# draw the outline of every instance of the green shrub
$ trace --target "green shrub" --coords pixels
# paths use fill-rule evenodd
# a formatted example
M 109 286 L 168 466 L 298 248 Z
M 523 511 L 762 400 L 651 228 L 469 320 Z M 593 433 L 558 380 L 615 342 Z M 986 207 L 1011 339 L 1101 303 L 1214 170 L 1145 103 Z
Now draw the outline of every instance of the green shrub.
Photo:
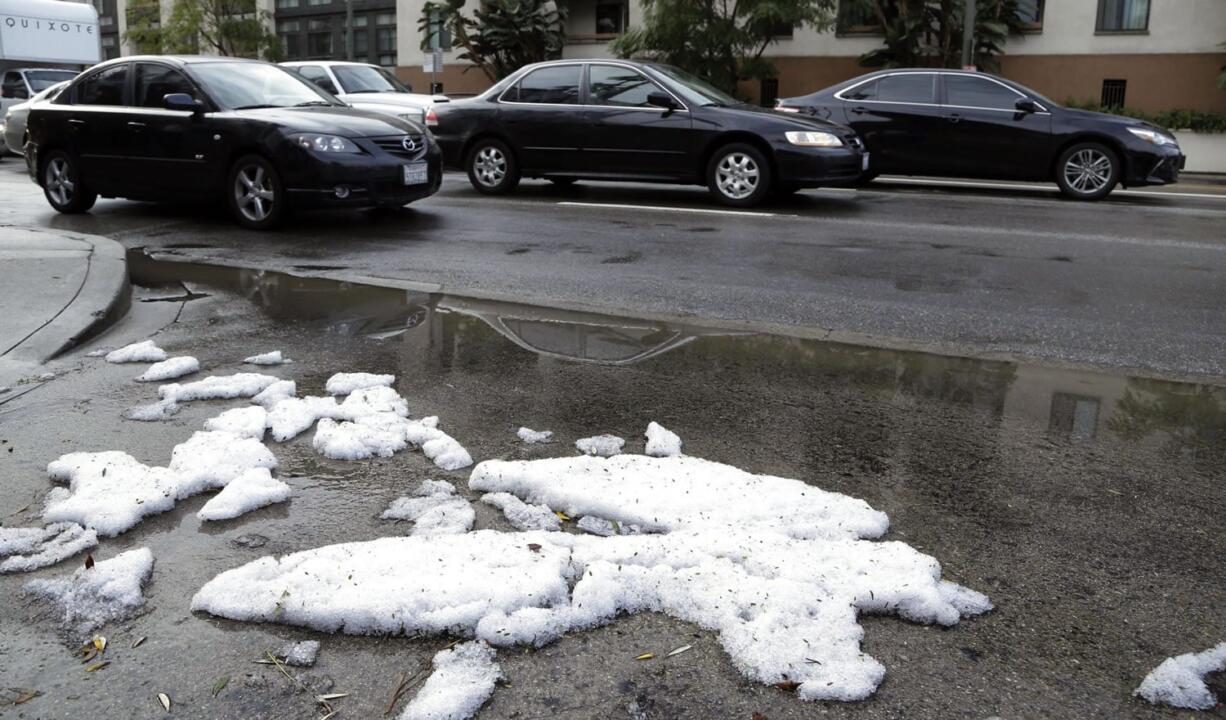
M 1204 133 L 1226 133 L 1226 114 L 1185 109 L 1175 109 L 1152 113 L 1148 113 L 1130 108 L 1118 108 L 1102 107 L 1092 101 L 1069 98 L 1064 104 L 1068 107 L 1095 111 L 1136 118 L 1170 130 L 1187 130 Z

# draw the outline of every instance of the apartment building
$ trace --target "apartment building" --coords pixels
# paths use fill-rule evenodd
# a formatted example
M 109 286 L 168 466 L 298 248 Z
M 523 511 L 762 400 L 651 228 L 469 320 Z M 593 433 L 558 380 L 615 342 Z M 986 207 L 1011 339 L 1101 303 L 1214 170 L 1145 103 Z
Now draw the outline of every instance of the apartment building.
M 1226 113 L 1226 92 L 1216 89 L 1216 79 L 1226 61 L 1226 0 L 1022 0 L 1019 11 L 1030 30 L 1008 41 L 1000 72 L 1059 101 L 1071 99 L 1155 111 L 1179 107 Z M 352 49 L 346 34 L 347 0 L 258 0 L 268 11 L 288 59 L 355 59 L 394 68 L 399 77 L 424 90 L 436 78 L 447 93 L 462 94 L 482 91 L 491 81 L 460 58 L 447 37 L 432 32 L 430 44 L 444 46 L 441 72 L 426 73 L 420 20 L 426 0 L 352 0 Z M 775 98 L 807 93 L 865 72 L 857 59 L 882 43 L 881 33 L 870 16 L 859 14 L 847 0 L 840 0 L 839 20 L 833 29 L 821 32 L 805 28 L 784 31 L 768 52 L 779 74 L 774 78 L 742 83 L 740 94 L 769 106 Z M 609 42 L 642 20 L 642 7 L 637 0 L 556 0 L 568 9 L 568 43 L 562 55 L 569 58 L 610 57 Z M 123 41 L 128 0 L 94 0 L 101 16 L 103 49 L 107 57 L 132 52 Z M 164 18 L 175 0 L 161 0 Z

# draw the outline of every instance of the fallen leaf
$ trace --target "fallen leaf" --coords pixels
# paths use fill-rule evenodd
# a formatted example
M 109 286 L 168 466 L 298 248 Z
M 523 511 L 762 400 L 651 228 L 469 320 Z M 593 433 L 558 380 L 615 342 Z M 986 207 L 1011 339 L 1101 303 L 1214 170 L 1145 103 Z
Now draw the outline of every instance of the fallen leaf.
M 539 553 L 541 549 L 541 545 L 536 543 L 531 543 L 526 547 L 533 552 Z
M 783 691 L 788 692 L 794 691 L 799 687 L 800 683 L 793 681 L 782 681 L 784 682 L 775 683 L 775 687 Z
M 654 653 L 648 652 L 640 655 L 635 658 L 635 660 L 643 661 L 644 660 L 649 660 L 655 658 Z
M 91 553 L 88 553 L 84 562 L 84 567 L 87 569 L 92 569 L 94 566 L 94 560 Z
M 107 639 L 103 636 L 99 635 L 94 635 L 91 641 L 94 648 L 100 653 L 105 651 L 107 643 Z
M 157 698 L 163 707 L 166 712 L 170 711 L 172 703 L 170 698 L 167 694 L 163 693 L 158 693 Z
M 555 511 L 555 515 L 562 521 L 570 521 L 571 519 L 567 514 L 561 511 Z
M 669 652 L 665 657 L 671 657 L 688 651 L 692 649 L 692 645 L 687 644 L 679 647 Z
M 337 711 L 333 710 L 320 718 L 320 720 L 328 720 L 336 715 Z
M 331 694 L 317 695 L 315 699 L 319 702 L 327 702 L 331 700 L 347 697 L 350 693 L 333 693 Z
M 108 661 L 102 661 L 86 667 L 84 671 L 92 673 L 109 666 L 110 662 Z
M 228 684 L 230 680 L 230 676 L 223 676 L 216 681 L 212 689 L 212 694 L 215 699 L 219 694 Z
M 766 716 L 765 716 L 760 713 L 756 712 L 752 714 L 751 720 L 767 720 Z
M 41 695 L 40 691 L 23 690 L 16 699 L 12 701 L 12 705 L 21 705 Z
M 132 642 L 131 647 L 133 650 L 143 643 L 147 638 L 145 635 Z
M 96 648 L 90 645 L 88 645 L 82 648 L 83 654 L 82 663 L 87 663 L 94 659 L 98 655 Z

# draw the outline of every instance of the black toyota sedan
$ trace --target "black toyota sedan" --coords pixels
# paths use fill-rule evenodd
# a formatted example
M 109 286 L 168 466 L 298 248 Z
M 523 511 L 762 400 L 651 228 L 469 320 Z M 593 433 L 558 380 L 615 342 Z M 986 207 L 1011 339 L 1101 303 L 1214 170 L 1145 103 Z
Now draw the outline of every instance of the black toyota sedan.
M 1185 160 L 1174 137 L 1163 129 L 1135 119 L 1063 107 L 1025 86 L 985 73 L 951 70 L 904 69 L 874 72 L 811 94 L 777 101 L 779 110 L 848 124 L 861 136 L 872 157 L 866 180 L 883 173 L 1055 182 L 1067 197 L 1093 201 L 1108 195 L 1118 183 L 1126 187 L 1175 183 Z
M 400 206 L 435 193 L 441 182 L 441 153 L 424 127 L 395 117 L 351 109 L 296 75 L 270 63 L 224 57 L 155 57 L 127 57 L 103 63 L 82 74 L 54 100 L 32 108 L 29 119 L 30 151 L 26 154 L 31 175 L 42 187 L 51 206 L 63 213 L 88 211 L 98 196 L 145 200 L 223 198 L 237 222 L 252 229 L 271 229 L 293 208 Z
M 437 106 L 435 134 L 448 164 L 465 170 L 478 192 L 501 195 L 514 189 L 522 177 L 545 178 L 564 185 L 579 179 L 644 181 L 707 185 L 717 200 L 732 206 L 753 206 L 771 193 L 784 193 L 810 187 L 854 183 L 866 163 L 861 142 L 846 126 L 826 120 L 793 116 L 741 103 L 687 72 L 667 65 L 611 60 L 566 60 L 527 65 L 474 99 Z

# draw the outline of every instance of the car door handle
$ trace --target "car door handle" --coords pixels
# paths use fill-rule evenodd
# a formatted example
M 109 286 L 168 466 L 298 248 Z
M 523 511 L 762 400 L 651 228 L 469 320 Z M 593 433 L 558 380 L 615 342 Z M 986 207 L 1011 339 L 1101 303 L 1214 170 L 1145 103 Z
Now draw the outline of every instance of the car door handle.
M 81 119 L 71 118 L 67 121 L 70 125 L 79 126 L 83 126 L 85 123 L 85 121 Z
M 856 106 L 851 109 L 851 112 L 858 115 L 867 112 L 867 108 L 860 106 Z
M 958 113 L 954 113 L 947 116 L 946 118 L 949 122 L 954 123 L 958 123 L 961 119 L 961 115 L 957 114 Z
M 146 123 L 134 121 L 128 121 L 126 126 L 132 129 L 138 131 L 142 130 L 147 127 Z

